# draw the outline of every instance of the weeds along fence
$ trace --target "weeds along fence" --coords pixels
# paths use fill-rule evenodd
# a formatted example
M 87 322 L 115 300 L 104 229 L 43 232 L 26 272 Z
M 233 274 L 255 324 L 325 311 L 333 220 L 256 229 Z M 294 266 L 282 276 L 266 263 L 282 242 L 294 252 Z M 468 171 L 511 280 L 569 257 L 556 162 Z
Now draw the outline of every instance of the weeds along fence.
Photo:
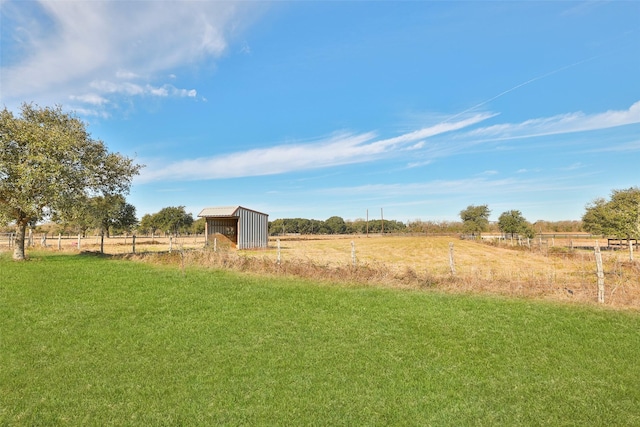
M 486 293 L 588 303 L 603 303 L 609 306 L 640 308 L 640 262 L 630 262 L 623 251 L 602 252 L 602 269 L 600 274 L 595 250 L 579 249 L 547 252 L 525 247 L 503 247 L 475 242 L 453 242 L 447 238 L 384 238 L 376 239 L 314 239 L 272 240 L 268 249 L 257 251 L 228 251 L 210 246 L 203 250 L 191 251 L 172 255 L 184 265 L 219 267 L 259 273 L 293 275 L 310 279 L 373 284 L 403 288 L 419 289 L 432 288 L 456 292 Z

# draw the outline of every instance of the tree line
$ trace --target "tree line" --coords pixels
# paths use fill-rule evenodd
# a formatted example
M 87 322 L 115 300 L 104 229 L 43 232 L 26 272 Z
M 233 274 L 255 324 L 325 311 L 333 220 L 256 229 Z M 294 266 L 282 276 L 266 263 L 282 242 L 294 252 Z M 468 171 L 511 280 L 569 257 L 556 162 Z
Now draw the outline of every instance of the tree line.
M 322 220 L 298 218 L 291 218 L 279 219 L 269 222 L 269 235 L 304 234 L 356 234 L 377 233 L 392 233 L 405 232 L 407 227 L 404 223 L 394 220 L 371 220 L 357 219 L 353 221 L 345 220 L 341 217 L 337 216 L 332 216 L 326 220 Z

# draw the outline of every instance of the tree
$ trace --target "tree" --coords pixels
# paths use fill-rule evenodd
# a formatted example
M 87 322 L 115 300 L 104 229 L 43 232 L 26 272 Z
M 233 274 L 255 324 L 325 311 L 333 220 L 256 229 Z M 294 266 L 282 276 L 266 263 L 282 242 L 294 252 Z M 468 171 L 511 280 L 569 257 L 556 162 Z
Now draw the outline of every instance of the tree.
M 510 234 L 512 237 L 518 235 L 523 235 L 527 237 L 533 237 L 533 230 L 531 226 L 523 216 L 519 210 L 511 210 L 502 213 L 498 220 L 499 229 L 506 234 Z
M 63 112 L 60 106 L 42 108 L 26 103 L 21 106 L 20 117 L 16 116 L 5 107 L 0 113 L 0 220 L 14 223 L 16 230 L 16 242 L 13 258 L 20 261 L 25 258 L 25 233 L 27 225 L 55 215 L 61 219 L 71 212 L 74 205 L 92 196 L 124 194 L 129 191 L 133 176 L 137 175 L 141 167 L 128 158 L 118 153 L 110 153 L 102 141 L 92 139 L 83 122 L 73 115 Z
M 157 224 L 158 228 L 168 233 L 176 235 L 181 231 L 186 231 L 192 224 L 194 220 L 191 213 L 186 213 L 184 206 L 179 206 L 177 207 L 166 207 L 160 210 L 158 213 L 154 214 L 154 222 Z
M 73 206 L 72 211 L 67 213 L 65 220 L 59 220 L 54 215 L 53 219 L 66 224 L 74 226 L 83 233 L 88 229 L 92 228 L 100 230 L 101 235 L 110 236 L 111 232 L 131 231 L 131 229 L 139 223 L 136 217 L 136 208 L 132 205 L 127 203 L 123 195 L 119 194 L 109 195 L 91 197 Z
M 109 237 L 111 231 L 130 231 L 138 222 L 135 214 L 137 209 L 130 204 L 126 203 L 124 196 L 120 195 L 108 195 L 106 196 L 98 196 L 91 199 L 89 204 L 92 209 L 90 211 L 95 223 L 100 230 L 101 234 Z
M 640 239 L 640 187 L 630 187 L 632 188 L 621 190 L 613 190 L 609 201 L 599 198 L 587 205 L 585 214 L 582 219 L 583 223 L 583 228 L 593 234 L 598 234 L 606 236 L 614 236 L 619 238 L 636 239 Z
M 343 218 L 338 216 L 332 216 L 325 221 L 326 226 L 330 229 L 329 234 L 344 234 L 346 231 L 346 224 Z
M 491 212 L 487 205 L 478 205 L 480 206 L 471 205 L 460 212 L 460 216 L 463 222 L 463 230 L 468 233 L 481 235 L 481 232 L 487 230 L 489 223 L 489 216 Z
M 160 228 L 157 220 L 153 214 L 145 214 L 141 219 L 139 226 L 139 228 L 143 233 L 148 234 L 148 233 L 153 234 Z
M 193 222 L 190 229 L 190 231 L 194 234 L 204 234 L 206 227 L 206 219 L 204 218 L 199 218 Z

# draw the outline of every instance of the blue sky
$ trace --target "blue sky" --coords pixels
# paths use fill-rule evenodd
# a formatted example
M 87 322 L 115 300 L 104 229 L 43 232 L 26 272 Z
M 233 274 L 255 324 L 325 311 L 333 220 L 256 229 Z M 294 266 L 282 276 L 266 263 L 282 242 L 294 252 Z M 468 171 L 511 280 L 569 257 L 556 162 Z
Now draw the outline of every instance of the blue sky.
M 640 2 L 632 1 L 449 1 L 330 1 L 233 1 L 43 1 L 1 0 L 1 104 L 15 111 L 25 101 L 44 106 L 58 104 L 85 120 L 93 137 L 146 165 L 127 198 L 140 216 L 168 206 L 183 206 L 195 216 L 206 206 L 240 205 L 270 214 L 270 219 L 297 217 L 323 219 L 336 215 L 350 219 L 378 216 L 382 207 L 386 220 L 459 220 L 459 212 L 470 204 L 489 204 L 493 221 L 504 211 L 518 208 L 529 221 L 580 219 L 587 203 L 598 197 L 608 197 L 611 190 L 640 185 Z

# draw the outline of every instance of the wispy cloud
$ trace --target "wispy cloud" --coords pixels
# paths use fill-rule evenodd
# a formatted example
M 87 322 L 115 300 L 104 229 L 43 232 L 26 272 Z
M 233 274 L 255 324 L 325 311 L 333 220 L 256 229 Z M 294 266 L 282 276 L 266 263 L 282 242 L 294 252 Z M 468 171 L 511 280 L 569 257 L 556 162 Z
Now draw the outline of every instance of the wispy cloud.
M 35 2 L 3 1 L 3 24 L 12 26 L 12 31 L 3 31 L 3 34 L 15 34 L 10 42 L 17 47 L 11 51 L 21 53 L 3 61 L 1 79 L 4 101 L 44 98 L 46 102 L 66 102 L 70 100 L 83 108 L 94 108 L 117 102 L 119 95 L 137 96 L 192 97 L 196 96 L 196 88 L 179 88 L 161 81 L 175 68 L 185 66 L 207 58 L 215 60 L 226 51 L 229 37 L 236 31 L 243 15 L 253 6 L 243 2 L 205 2 L 149 1 L 121 2 L 45 1 Z M 40 19 L 29 19 L 36 14 Z
M 394 151 L 416 150 L 424 145 L 422 140 L 428 137 L 460 129 L 480 122 L 492 116 L 491 114 L 479 114 L 456 122 L 435 125 L 388 139 L 377 139 L 375 131 L 359 134 L 339 133 L 313 143 L 278 145 L 270 148 L 258 149 L 205 158 L 184 160 L 165 165 L 145 168 L 138 182 L 148 182 L 162 180 L 199 180 L 269 175 L 371 161 Z
M 413 168 L 428 165 L 435 159 L 454 155 L 484 141 L 505 140 L 566 133 L 590 131 L 640 123 L 640 100 L 626 110 L 614 110 L 594 114 L 572 113 L 544 118 L 533 119 L 513 124 L 499 124 L 456 133 L 498 115 L 490 113 L 481 113 L 455 121 L 444 122 L 390 138 L 378 139 L 375 132 L 357 134 L 341 133 L 310 143 L 278 145 L 273 147 L 204 158 L 182 160 L 168 164 L 160 164 L 146 169 L 137 182 L 149 182 L 161 180 L 201 180 L 269 175 L 372 161 L 390 153 L 411 152 L 420 153 L 420 159 L 409 162 L 407 168 Z M 452 132 L 451 138 L 434 141 L 428 139 Z M 623 148 L 630 149 L 637 145 L 631 144 Z
M 571 113 L 544 118 L 539 118 L 527 120 L 520 123 L 508 123 L 482 127 L 468 132 L 464 136 L 468 138 L 478 138 L 482 140 L 501 140 L 532 137 L 590 131 L 634 124 L 640 123 L 640 100 L 625 110 L 612 110 L 600 113 L 590 114 L 579 112 Z

